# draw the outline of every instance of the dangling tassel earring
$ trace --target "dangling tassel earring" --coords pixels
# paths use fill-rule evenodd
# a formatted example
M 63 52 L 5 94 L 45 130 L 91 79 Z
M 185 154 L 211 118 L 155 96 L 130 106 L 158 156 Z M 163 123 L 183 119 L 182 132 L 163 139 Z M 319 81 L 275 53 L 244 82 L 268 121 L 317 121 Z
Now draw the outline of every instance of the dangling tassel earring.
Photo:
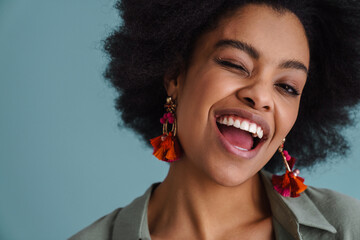
M 176 110 L 176 103 L 171 97 L 167 97 L 166 102 L 164 106 L 166 108 L 166 112 L 160 120 L 161 124 L 163 124 L 163 134 L 157 137 L 150 140 L 150 142 L 154 149 L 153 154 L 156 157 L 160 160 L 168 162 L 172 162 L 179 159 L 181 154 L 180 146 L 176 137 L 176 118 L 175 114 Z M 170 132 L 168 130 L 168 124 L 173 124 Z
M 286 168 L 286 172 L 285 174 L 280 176 L 276 175 L 272 175 L 272 183 L 274 187 L 275 190 L 283 196 L 286 197 L 299 197 L 302 192 L 306 190 L 307 187 L 304 183 L 303 185 L 304 179 L 298 176 L 300 172 L 298 169 L 292 170 L 295 164 L 296 159 L 290 156 L 288 152 L 284 149 L 284 145 L 285 139 L 283 139 L 283 141 L 281 145 L 278 150 L 281 154 L 285 164 Z

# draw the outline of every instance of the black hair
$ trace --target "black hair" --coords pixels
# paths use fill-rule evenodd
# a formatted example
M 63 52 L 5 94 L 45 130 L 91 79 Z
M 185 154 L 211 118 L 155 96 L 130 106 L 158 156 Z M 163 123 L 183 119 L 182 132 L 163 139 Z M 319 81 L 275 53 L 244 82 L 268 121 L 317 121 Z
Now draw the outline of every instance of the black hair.
M 164 85 L 164 74 L 177 74 L 189 61 L 195 41 L 204 33 L 214 28 L 220 19 L 246 3 L 265 4 L 278 11 L 291 11 L 299 18 L 305 29 L 310 48 L 310 67 L 307 82 L 302 96 L 298 118 L 287 138 L 286 147 L 292 155 L 299 159 L 297 167 L 308 167 L 324 161 L 334 155 L 345 155 L 349 147 L 341 129 L 354 123 L 351 111 L 358 103 L 360 99 L 360 2 L 352 0 L 250 0 L 203 0 L 199 1 L 181 0 L 121 0 L 115 4 L 124 22 L 105 40 L 104 48 L 110 58 L 107 68 L 104 74 L 119 93 L 116 103 L 116 109 L 120 112 L 123 125 L 134 130 L 148 143 L 150 139 L 162 133 L 159 118 L 163 113 L 163 106 L 166 96 Z M 265 167 L 274 172 L 281 165 L 281 161 L 271 161 Z

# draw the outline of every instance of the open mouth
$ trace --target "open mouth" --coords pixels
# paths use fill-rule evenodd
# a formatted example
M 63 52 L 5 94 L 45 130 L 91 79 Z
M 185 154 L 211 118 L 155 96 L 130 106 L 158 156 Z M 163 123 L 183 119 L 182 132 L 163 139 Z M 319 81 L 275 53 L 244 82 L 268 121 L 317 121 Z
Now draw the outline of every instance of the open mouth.
M 258 124 L 237 116 L 231 115 L 224 115 L 217 117 L 216 121 L 219 131 L 230 144 L 237 149 L 243 151 L 250 151 L 256 148 L 259 144 L 261 142 L 265 140 L 263 127 Z

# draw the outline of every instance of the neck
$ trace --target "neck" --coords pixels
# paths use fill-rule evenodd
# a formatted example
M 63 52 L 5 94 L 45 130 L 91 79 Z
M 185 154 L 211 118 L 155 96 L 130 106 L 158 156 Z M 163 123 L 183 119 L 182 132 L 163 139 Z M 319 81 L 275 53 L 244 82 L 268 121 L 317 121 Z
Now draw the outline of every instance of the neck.
M 186 161 L 180 161 L 171 164 L 168 175 L 162 184 L 160 184 L 151 197 L 149 204 L 148 216 L 150 233 L 153 235 L 163 236 L 170 235 L 171 229 L 176 229 L 180 232 L 189 234 L 188 239 L 196 237 L 196 239 L 209 239 L 212 237 L 222 235 L 221 231 L 227 231 L 231 229 L 237 229 L 248 226 L 263 219 L 268 218 L 271 214 L 269 209 L 268 202 L 259 174 L 255 175 L 251 178 L 237 186 L 231 187 L 222 186 L 200 173 L 194 173 L 194 167 L 188 167 Z

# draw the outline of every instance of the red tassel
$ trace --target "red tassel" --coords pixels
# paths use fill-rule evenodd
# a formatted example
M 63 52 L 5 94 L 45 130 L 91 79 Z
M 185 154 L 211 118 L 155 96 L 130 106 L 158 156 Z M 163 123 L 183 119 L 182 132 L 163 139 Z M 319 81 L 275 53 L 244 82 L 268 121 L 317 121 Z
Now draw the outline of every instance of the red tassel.
M 302 192 L 306 190 L 307 187 L 304 183 L 303 185 L 304 179 L 302 178 L 294 175 L 294 173 L 287 170 L 285 174 L 281 176 L 275 175 L 272 176 L 272 183 L 274 187 L 275 190 L 285 197 L 299 197 Z
M 176 138 L 172 136 L 172 132 L 171 131 L 168 135 L 164 134 L 155 138 L 151 139 L 150 142 L 154 149 L 153 154 L 156 157 L 160 160 L 168 162 L 172 162 L 178 160 L 180 157 L 181 153 L 180 148 L 178 142 Z

